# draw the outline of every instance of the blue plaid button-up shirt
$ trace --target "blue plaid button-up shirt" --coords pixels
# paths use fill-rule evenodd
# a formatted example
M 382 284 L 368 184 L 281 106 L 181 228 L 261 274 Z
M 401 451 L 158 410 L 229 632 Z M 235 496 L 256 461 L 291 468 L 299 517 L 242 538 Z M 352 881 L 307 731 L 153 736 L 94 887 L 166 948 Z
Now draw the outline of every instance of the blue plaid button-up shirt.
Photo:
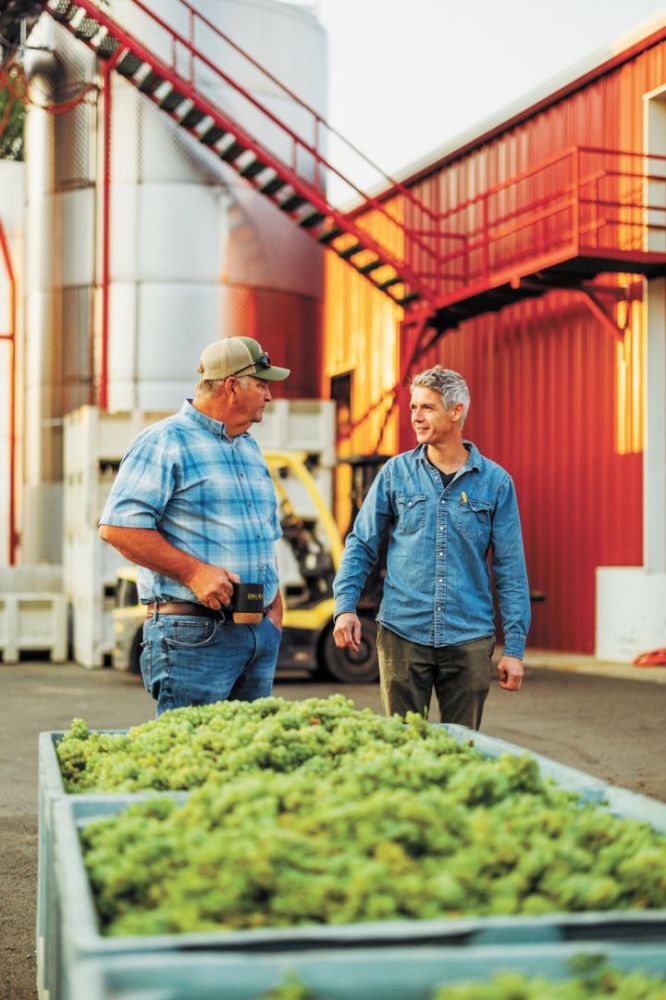
M 178 413 L 147 428 L 137 436 L 124 457 L 100 519 L 100 523 L 129 528 L 158 530 L 171 544 L 206 563 L 237 573 L 242 582 L 264 583 L 265 604 L 270 604 L 279 589 L 274 543 L 281 535 L 275 487 L 258 445 L 248 432 L 230 439 L 223 424 L 199 412 L 188 399 Z M 185 585 L 138 566 L 138 591 L 141 602 L 177 600 L 197 601 L 195 594 Z

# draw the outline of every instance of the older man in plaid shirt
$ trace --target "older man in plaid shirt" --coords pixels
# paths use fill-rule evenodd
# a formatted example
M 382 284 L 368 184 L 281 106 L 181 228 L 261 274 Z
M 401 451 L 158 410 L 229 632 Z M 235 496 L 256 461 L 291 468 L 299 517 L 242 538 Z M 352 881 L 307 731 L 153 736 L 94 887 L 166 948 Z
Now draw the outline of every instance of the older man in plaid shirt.
M 231 336 L 208 345 L 202 353 L 194 398 L 185 402 L 180 412 L 147 428 L 134 440 L 123 460 L 100 520 L 99 535 L 138 566 L 139 597 L 147 607 L 141 666 L 145 686 L 157 703 L 157 715 L 168 709 L 226 699 L 250 701 L 271 694 L 280 640 L 282 615 L 274 542 L 281 536 L 276 495 L 271 476 L 257 444 L 247 430 L 262 419 L 266 404 L 271 398 L 269 382 L 286 379 L 290 370 L 274 366 L 255 339 Z M 236 624 L 230 608 L 234 583 L 263 584 L 264 607 L 254 624 Z

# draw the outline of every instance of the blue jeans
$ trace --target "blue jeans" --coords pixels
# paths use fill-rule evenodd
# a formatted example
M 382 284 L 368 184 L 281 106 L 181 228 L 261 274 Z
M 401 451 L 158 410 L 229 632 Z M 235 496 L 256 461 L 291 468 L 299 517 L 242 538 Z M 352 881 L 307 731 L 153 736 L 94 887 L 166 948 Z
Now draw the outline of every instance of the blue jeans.
M 259 625 L 242 625 L 195 616 L 153 615 L 144 622 L 141 669 L 145 688 L 157 703 L 157 715 L 170 709 L 225 700 L 252 701 L 271 694 L 281 635 L 280 631 L 267 616 Z

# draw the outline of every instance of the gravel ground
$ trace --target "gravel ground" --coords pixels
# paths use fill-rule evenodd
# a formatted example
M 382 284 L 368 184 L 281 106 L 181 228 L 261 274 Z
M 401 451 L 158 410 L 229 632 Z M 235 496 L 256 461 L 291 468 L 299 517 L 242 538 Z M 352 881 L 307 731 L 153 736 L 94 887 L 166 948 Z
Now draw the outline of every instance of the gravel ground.
M 16 665 L 0 665 L 0 697 L 4 712 L 0 749 L 0 829 L 3 863 L 0 869 L 0 1000 L 36 1000 L 35 923 L 37 861 L 37 733 L 67 728 L 73 717 L 83 717 L 92 728 L 126 728 L 154 717 L 153 705 L 136 678 L 111 670 L 89 671 L 75 664 L 54 665 L 43 661 L 26 661 Z M 486 733 L 509 740 L 611 782 L 666 801 L 666 770 L 663 766 L 666 690 L 663 667 L 651 674 L 606 676 L 578 672 L 568 669 L 528 668 L 526 682 L 520 694 L 509 694 L 492 685 L 482 726 Z M 280 678 L 274 693 L 293 700 L 345 691 L 359 707 L 380 711 L 377 685 L 351 687 L 314 683 L 294 676 Z

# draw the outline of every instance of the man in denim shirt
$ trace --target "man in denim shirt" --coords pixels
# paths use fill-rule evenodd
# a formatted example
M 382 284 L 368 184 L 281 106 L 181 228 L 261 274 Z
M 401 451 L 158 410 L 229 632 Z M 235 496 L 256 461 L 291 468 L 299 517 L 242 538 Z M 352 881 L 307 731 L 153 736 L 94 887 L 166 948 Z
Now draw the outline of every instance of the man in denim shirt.
M 495 639 L 494 607 L 488 558 L 490 552 L 506 644 L 497 667 L 500 687 L 515 692 L 522 686 L 524 648 L 530 621 L 530 602 L 518 508 L 513 482 L 505 470 L 485 457 L 461 434 L 470 400 L 467 384 L 458 373 L 438 366 L 418 374 L 411 383 L 411 420 L 418 443 L 415 449 L 388 460 L 373 483 L 350 532 L 334 586 L 336 601 L 334 639 L 338 647 L 358 650 L 362 631 L 355 607 L 369 571 L 376 562 L 382 540 L 388 532 L 387 569 L 377 621 L 382 703 L 387 714 L 428 713 L 433 687 L 437 696 L 442 721 L 459 723 L 478 729 L 489 687 Z

